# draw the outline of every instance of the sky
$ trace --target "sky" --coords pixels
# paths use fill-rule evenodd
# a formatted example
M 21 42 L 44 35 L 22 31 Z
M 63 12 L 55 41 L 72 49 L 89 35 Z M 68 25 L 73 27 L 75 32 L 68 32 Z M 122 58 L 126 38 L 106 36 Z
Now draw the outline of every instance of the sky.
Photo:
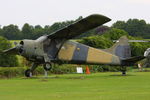
M 81 16 L 85 17 L 92 14 L 101 14 L 106 16 L 112 19 L 112 21 L 106 24 L 104 24 L 109 26 L 111 25 L 118 20 L 121 20 L 126 21 L 131 18 L 133 19 L 134 18 L 143 19 L 148 23 L 150 23 L 150 0 L 0 0 L 0 24 L 1 26 L 5 26 L 10 24 L 14 24 L 19 26 L 20 29 L 22 27 L 24 23 L 28 23 L 32 25 L 39 25 L 43 26 L 47 25 L 51 25 L 55 22 L 59 22 L 69 20 L 74 20 Z

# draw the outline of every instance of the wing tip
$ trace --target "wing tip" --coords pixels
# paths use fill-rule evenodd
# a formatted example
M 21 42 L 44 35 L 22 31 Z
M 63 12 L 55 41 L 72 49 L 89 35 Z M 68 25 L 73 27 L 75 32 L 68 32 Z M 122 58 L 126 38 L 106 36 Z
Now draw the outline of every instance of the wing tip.
M 93 15 L 89 15 L 88 17 L 92 17 L 105 20 L 107 22 L 111 21 L 112 20 L 108 17 L 101 14 L 91 14 Z

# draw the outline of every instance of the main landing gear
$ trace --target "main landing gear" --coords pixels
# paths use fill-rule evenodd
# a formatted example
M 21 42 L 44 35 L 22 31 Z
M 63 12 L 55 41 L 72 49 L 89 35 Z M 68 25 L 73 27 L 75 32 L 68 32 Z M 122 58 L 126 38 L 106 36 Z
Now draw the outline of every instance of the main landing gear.
M 38 64 L 39 63 L 33 63 L 30 69 L 27 69 L 25 72 L 25 76 L 28 77 L 32 77 L 33 73 L 33 71 L 37 68 Z
M 33 73 L 33 72 L 37 67 L 39 64 L 37 63 L 33 63 L 33 64 L 29 70 L 28 68 L 25 72 L 25 76 L 28 77 L 32 77 Z M 52 65 L 49 63 L 45 63 L 43 66 L 43 67 L 45 71 L 45 76 L 47 76 L 48 70 L 49 72 L 52 68 Z

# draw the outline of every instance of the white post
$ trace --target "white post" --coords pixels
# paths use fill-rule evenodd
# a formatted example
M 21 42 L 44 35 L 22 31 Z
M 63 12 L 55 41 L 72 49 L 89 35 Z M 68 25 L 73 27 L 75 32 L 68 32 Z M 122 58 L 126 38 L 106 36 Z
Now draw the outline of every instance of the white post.
M 44 70 L 44 75 L 46 79 L 48 76 L 48 71 Z

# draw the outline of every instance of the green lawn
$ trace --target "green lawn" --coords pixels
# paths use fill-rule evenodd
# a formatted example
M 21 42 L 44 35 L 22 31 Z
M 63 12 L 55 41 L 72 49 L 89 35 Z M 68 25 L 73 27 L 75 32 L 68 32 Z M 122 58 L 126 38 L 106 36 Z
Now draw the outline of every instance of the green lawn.
M 149 100 L 150 98 L 150 72 L 128 72 L 128 76 L 120 76 L 120 73 L 114 73 L 116 72 L 112 73 L 99 73 L 87 75 L 83 74 L 79 74 L 51 75 L 48 79 L 44 79 L 43 77 L 34 78 L 30 79 L 24 78 L 2 79 L 0 79 L 0 100 Z

